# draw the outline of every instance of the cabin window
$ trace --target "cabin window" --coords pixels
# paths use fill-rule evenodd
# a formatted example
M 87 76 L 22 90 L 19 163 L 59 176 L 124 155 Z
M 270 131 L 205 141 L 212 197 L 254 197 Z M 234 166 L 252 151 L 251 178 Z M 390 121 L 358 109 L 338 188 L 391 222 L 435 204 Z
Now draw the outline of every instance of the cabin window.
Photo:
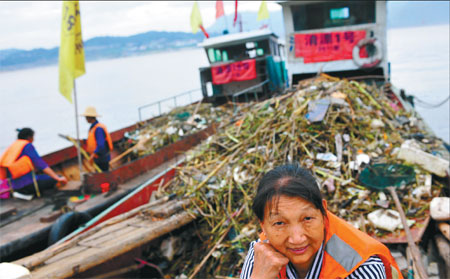
M 216 49 L 215 52 L 215 60 L 218 62 L 222 61 L 221 51 L 218 49 Z
M 227 51 L 223 50 L 222 53 L 222 57 L 224 62 L 228 61 L 228 55 Z
M 257 43 L 253 42 L 246 42 L 246 44 L 245 44 L 247 49 L 254 49 L 257 45 Z
M 213 48 L 209 48 L 208 51 L 208 57 L 210 61 L 210 63 L 214 63 L 216 61 L 215 56 L 215 50 Z
M 349 7 L 341 7 L 343 8 L 338 8 L 330 9 L 330 19 L 333 20 L 346 19 L 350 17 L 349 12 Z
M 263 40 L 253 41 L 217 48 L 206 48 L 208 58 L 210 63 L 225 62 L 238 61 L 265 55 L 272 53 L 269 43 L 271 42 L 267 39 Z
M 333 2 L 317 3 L 305 5 L 300 5 L 292 6 L 292 11 L 294 26 L 294 31 L 298 31 L 336 27 L 361 24 L 376 23 L 376 5 L 375 1 L 349 1 L 347 2 Z

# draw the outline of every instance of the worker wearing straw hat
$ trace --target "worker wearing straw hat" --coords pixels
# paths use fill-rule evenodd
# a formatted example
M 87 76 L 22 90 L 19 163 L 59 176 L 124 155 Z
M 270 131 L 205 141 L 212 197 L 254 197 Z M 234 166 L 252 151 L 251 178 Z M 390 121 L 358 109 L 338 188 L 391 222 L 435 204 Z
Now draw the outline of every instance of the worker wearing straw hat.
M 88 106 L 82 116 L 85 116 L 87 122 L 91 124 L 89 131 L 88 137 L 86 143 L 87 147 L 86 149 L 90 156 L 89 160 L 91 163 L 94 162 L 99 166 L 102 171 L 109 171 L 110 152 L 113 148 L 111 137 L 107 130 L 105 125 L 98 122 L 97 117 L 99 117 L 96 110 L 94 106 Z

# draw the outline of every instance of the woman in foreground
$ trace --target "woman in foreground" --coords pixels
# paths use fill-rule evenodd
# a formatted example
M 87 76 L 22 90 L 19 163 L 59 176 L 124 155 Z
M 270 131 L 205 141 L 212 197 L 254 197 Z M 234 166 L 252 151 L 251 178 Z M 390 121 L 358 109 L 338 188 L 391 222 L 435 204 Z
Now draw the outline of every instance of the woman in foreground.
M 310 279 L 321 278 L 403 278 L 397 265 L 388 248 L 368 235 L 360 231 L 327 210 L 327 203 L 322 197 L 318 186 L 313 176 L 306 170 L 294 165 L 284 165 L 269 171 L 260 181 L 252 208 L 259 220 L 262 230 L 259 240 L 252 242 L 241 273 L 241 279 L 278 278 L 306 278 Z

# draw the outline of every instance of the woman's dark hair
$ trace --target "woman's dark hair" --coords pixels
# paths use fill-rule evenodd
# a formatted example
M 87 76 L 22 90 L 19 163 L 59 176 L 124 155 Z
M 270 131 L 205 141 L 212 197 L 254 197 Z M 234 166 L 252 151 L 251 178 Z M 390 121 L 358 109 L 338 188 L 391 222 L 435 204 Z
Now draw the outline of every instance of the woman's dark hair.
M 264 211 L 267 204 L 275 200 L 273 199 L 283 195 L 290 197 L 299 197 L 312 203 L 315 207 L 321 211 L 322 215 L 326 216 L 326 212 L 323 206 L 321 193 L 316 181 L 309 171 L 302 168 L 297 165 L 281 165 L 265 174 L 259 183 L 256 195 L 253 201 L 252 209 L 260 221 L 263 221 L 264 217 Z
M 22 128 L 21 130 L 20 128 L 18 135 L 18 139 L 28 140 L 29 139 L 34 136 L 34 131 L 30 128 Z

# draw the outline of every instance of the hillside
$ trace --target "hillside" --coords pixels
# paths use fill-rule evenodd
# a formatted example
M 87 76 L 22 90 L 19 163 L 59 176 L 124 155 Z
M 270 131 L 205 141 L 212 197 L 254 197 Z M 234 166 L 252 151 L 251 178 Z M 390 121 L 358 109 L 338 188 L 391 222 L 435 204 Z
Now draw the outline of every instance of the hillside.
M 86 61 L 121 57 L 144 54 L 153 51 L 176 49 L 195 46 L 205 38 L 201 32 L 195 34 L 183 32 L 168 32 L 151 31 L 130 36 L 116 37 L 115 36 L 95 37 L 84 42 Z M 401 1 L 388 1 L 387 28 L 398 28 L 442 24 L 449 24 L 449 1 L 411 1 L 407 2 Z M 257 21 L 257 12 L 243 12 L 239 14 L 241 18 L 235 26 L 233 26 L 233 14 L 221 18 L 212 25 L 206 28 L 211 36 L 217 36 L 222 34 L 226 28 L 229 33 L 239 33 L 241 20 L 243 31 L 248 31 L 258 29 L 265 25 L 280 37 L 284 39 L 284 29 L 281 11 L 271 12 L 269 20 Z M 6 71 L 52 64 L 58 63 L 58 46 L 50 49 L 39 48 L 27 51 L 18 49 L 12 49 L 0 50 L 0 71 Z
M 151 51 L 157 51 L 182 48 L 195 46 L 203 40 L 203 34 L 199 33 L 195 34 L 183 32 L 168 32 L 151 31 L 130 36 L 117 37 L 109 36 L 92 38 L 84 42 L 85 54 L 86 61 L 122 57 L 147 53 Z M 48 49 L 41 48 L 29 50 L 12 49 L 0 50 L 0 71 L 5 71 L 54 64 L 58 62 L 58 47 Z

